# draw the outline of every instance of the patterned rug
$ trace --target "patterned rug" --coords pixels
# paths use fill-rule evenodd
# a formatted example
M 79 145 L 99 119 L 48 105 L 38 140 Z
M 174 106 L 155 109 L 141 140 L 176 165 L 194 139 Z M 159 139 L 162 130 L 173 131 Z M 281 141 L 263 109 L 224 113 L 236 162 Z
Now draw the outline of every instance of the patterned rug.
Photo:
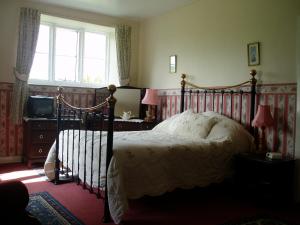
M 258 216 L 250 218 L 243 219 L 242 221 L 236 222 L 231 222 L 223 224 L 224 225 L 293 225 L 284 221 L 277 219 L 272 218 L 268 216 L 262 215 L 263 216 Z
M 39 193 L 31 194 L 29 203 L 26 209 L 29 212 L 36 218 L 40 221 L 42 225 L 82 225 L 84 224 L 80 221 L 68 210 L 56 200 L 47 192 L 41 192 Z

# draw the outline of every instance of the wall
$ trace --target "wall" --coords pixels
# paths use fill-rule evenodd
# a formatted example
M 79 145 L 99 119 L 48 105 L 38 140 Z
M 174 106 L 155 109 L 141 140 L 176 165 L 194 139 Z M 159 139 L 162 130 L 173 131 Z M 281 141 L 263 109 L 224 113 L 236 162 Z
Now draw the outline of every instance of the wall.
M 33 3 L 29 1 L 15 0 L 1 0 L 0 5 L 0 34 L 1 38 L 0 45 L 0 82 L 14 82 L 12 70 L 15 65 L 18 33 L 19 7 L 30 7 L 39 9 L 42 13 L 65 18 L 77 20 L 85 22 L 108 26 L 112 26 L 120 23 L 124 23 L 132 26 L 132 49 L 131 76 L 132 80 L 131 85 L 136 85 L 137 81 L 138 63 L 138 41 L 139 26 L 138 22 L 114 17 L 106 16 L 99 14 L 77 10 L 70 9 L 61 7 L 57 7 L 50 5 Z
M 170 12 L 161 16 L 143 21 L 140 28 L 140 49 L 141 61 L 139 69 L 139 85 L 160 88 L 173 88 L 178 87 L 181 73 L 187 73 L 190 80 L 206 85 L 213 85 L 238 83 L 248 79 L 248 71 L 253 68 L 258 69 L 260 82 L 267 83 L 277 83 L 296 82 L 295 54 L 296 32 L 296 17 L 299 4 L 296 0 L 255 0 L 251 1 L 243 0 L 228 0 L 224 1 L 214 0 L 200 0 L 185 7 Z M 247 43 L 259 41 L 261 45 L 261 65 L 249 68 L 247 62 Z M 168 72 L 169 56 L 175 53 L 178 57 L 178 72 L 174 75 Z

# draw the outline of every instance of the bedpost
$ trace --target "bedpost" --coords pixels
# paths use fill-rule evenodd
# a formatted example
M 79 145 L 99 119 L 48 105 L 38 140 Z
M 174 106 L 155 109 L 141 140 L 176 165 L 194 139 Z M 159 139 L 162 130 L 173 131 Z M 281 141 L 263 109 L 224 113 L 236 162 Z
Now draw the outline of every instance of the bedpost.
M 113 153 L 113 128 L 114 114 L 114 110 L 116 101 L 117 101 L 113 95 L 116 90 L 116 86 L 114 85 L 109 85 L 108 88 L 110 94 L 108 98 L 107 97 L 108 107 L 108 118 L 107 137 L 107 141 L 106 170 L 105 190 L 104 205 L 104 210 L 103 223 L 107 223 L 111 222 L 111 220 L 108 202 L 107 183 L 108 178 L 107 174 L 109 166 Z
M 56 140 L 55 165 L 55 178 L 54 183 L 57 184 L 59 183 L 60 164 L 59 157 L 59 135 L 61 128 L 61 116 L 62 100 L 63 96 L 62 91 L 63 93 L 63 89 L 62 87 L 58 87 L 57 89 L 58 91 L 58 95 L 56 96 L 57 112 L 57 127 Z
M 184 102 L 185 92 L 185 88 L 186 80 L 185 82 L 186 74 L 182 74 L 181 79 L 182 77 L 181 86 L 181 101 L 180 112 L 181 114 L 184 110 Z
M 253 136 L 254 134 L 254 128 L 251 124 L 253 120 L 255 115 L 254 116 L 255 110 L 255 105 L 256 91 L 256 87 L 257 79 L 255 77 L 256 73 L 257 74 L 256 70 L 252 70 L 251 69 L 250 74 L 252 77 L 250 80 L 251 86 L 251 104 L 250 108 L 251 106 L 250 117 L 250 132 Z

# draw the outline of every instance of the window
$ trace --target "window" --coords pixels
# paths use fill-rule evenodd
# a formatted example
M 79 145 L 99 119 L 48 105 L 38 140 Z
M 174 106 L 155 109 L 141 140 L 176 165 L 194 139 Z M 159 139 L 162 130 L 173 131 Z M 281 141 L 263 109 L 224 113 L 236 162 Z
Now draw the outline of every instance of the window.
M 59 85 L 72 86 L 97 87 L 102 87 L 107 85 L 111 82 L 118 86 L 118 80 L 116 58 L 116 51 L 114 33 L 114 28 L 95 25 L 50 16 L 42 15 L 37 45 L 34 59 L 29 78 L 29 83 L 34 84 Z

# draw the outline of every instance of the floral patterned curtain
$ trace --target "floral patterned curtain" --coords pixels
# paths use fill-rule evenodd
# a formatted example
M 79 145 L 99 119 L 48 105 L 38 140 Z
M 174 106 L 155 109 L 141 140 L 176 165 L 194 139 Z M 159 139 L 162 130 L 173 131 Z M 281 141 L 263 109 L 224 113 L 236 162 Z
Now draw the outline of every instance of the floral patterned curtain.
M 131 27 L 127 25 L 118 25 L 117 24 L 115 33 L 116 35 L 116 39 L 117 59 L 119 75 L 119 82 L 121 86 L 128 85 L 129 85 L 130 79 L 130 70 L 131 50 Z
M 20 13 L 19 30 L 19 34 L 16 65 L 14 69 L 14 74 L 16 79 L 14 84 L 12 98 L 11 111 L 11 115 L 12 121 L 16 124 L 21 124 L 22 120 L 24 107 L 28 92 L 28 80 L 31 67 L 33 62 L 37 41 L 39 29 L 40 21 L 40 13 L 38 10 L 29 8 L 21 8 Z

